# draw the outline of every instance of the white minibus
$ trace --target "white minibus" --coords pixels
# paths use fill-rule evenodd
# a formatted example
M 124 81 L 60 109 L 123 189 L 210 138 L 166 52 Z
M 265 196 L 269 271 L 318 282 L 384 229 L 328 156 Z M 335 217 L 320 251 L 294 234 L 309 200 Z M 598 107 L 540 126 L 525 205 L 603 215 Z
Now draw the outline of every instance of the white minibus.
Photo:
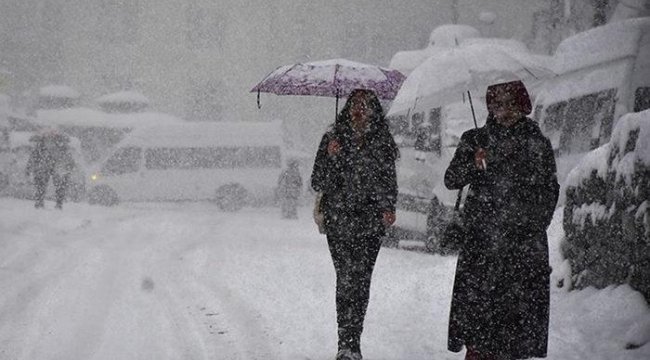
M 246 205 L 266 204 L 272 201 L 277 180 L 283 165 L 283 140 L 280 122 L 234 122 L 196 123 L 185 123 L 161 125 L 134 129 L 100 164 L 91 177 L 88 199 L 91 204 L 114 205 L 121 201 L 158 201 L 213 200 L 224 210 L 235 211 Z

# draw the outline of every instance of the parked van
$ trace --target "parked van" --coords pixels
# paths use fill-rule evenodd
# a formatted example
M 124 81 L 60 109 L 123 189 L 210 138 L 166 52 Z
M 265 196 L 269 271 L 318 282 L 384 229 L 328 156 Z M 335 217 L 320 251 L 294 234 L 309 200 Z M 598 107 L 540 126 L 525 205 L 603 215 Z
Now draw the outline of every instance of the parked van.
M 539 123 L 543 132 L 550 138 L 557 155 L 582 154 L 608 142 L 615 123 L 624 113 L 637 112 L 650 108 L 650 18 L 646 17 L 613 22 L 575 35 L 561 42 L 554 56 L 552 68 L 557 76 L 546 81 L 536 99 L 534 110 L 534 117 Z
M 213 200 L 224 210 L 235 211 L 247 204 L 264 204 L 272 201 L 277 180 L 283 165 L 283 142 L 280 122 L 227 122 L 203 123 L 168 124 L 134 129 L 114 150 L 100 165 L 91 177 L 91 186 L 88 197 L 90 203 L 113 205 L 121 201 L 150 201 Z

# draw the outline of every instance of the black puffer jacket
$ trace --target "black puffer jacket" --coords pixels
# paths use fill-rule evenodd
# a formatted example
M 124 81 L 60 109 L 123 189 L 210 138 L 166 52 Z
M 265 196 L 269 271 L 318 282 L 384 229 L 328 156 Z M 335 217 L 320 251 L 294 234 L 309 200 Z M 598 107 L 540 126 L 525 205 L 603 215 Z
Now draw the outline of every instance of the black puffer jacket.
M 459 189 L 469 184 L 469 191 L 464 207 L 464 221 L 470 233 L 468 245 L 460 252 L 456 272 L 450 316 L 448 346 L 450 351 L 460 351 L 464 344 L 497 354 L 505 354 L 514 358 L 545 357 L 547 349 L 549 313 L 549 279 L 548 246 L 546 230 L 551 221 L 559 193 L 554 156 L 549 140 L 545 138 L 535 122 L 527 118 L 523 118 L 511 128 L 502 127 L 490 118 L 484 127 L 465 132 L 445 175 L 445 185 L 450 189 Z M 485 148 L 488 154 L 486 171 L 478 170 L 474 164 L 474 153 L 479 146 Z
M 349 134 L 332 129 L 323 136 L 317 152 L 311 179 L 312 189 L 323 193 L 321 208 L 325 217 L 325 229 L 328 234 L 343 230 L 372 235 L 383 235 L 385 230 L 381 220 L 383 211 L 394 212 L 397 195 L 397 187 L 394 152 L 390 146 L 380 141 L 384 136 L 367 136 L 365 142 L 357 144 Z M 341 145 L 341 151 L 335 155 L 328 154 L 327 146 L 334 139 Z M 388 132 L 385 136 L 391 136 Z

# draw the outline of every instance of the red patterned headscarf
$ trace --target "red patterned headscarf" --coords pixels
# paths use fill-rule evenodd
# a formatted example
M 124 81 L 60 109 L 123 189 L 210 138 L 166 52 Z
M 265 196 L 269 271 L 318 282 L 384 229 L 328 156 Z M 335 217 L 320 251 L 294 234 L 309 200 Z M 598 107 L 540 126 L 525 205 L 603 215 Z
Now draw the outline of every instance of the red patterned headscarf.
M 496 96 L 497 90 L 499 90 L 512 94 L 514 98 L 514 102 L 513 106 L 519 109 L 524 114 L 529 114 L 532 110 L 532 104 L 528 93 L 524 85 L 521 81 L 517 80 L 515 81 L 491 85 L 487 89 L 486 98 L 486 102 L 488 109 L 496 102 Z

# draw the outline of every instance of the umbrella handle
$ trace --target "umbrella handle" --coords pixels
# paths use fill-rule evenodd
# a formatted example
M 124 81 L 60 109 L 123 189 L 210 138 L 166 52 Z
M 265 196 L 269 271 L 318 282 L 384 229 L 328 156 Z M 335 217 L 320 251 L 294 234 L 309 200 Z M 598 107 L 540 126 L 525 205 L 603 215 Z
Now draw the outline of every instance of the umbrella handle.
M 257 95 L 257 103 L 258 109 L 261 109 L 260 96 L 260 91 L 258 88 Z
M 337 87 L 336 94 L 335 111 L 335 122 L 338 114 L 339 98 L 339 90 Z
M 467 92 L 470 105 L 470 106 L 472 113 L 473 119 L 475 126 L 475 128 L 478 128 L 477 123 L 476 117 L 475 115 L 475 111 L 474 109 L 472 100 L 470 91 L 468 90 Z

